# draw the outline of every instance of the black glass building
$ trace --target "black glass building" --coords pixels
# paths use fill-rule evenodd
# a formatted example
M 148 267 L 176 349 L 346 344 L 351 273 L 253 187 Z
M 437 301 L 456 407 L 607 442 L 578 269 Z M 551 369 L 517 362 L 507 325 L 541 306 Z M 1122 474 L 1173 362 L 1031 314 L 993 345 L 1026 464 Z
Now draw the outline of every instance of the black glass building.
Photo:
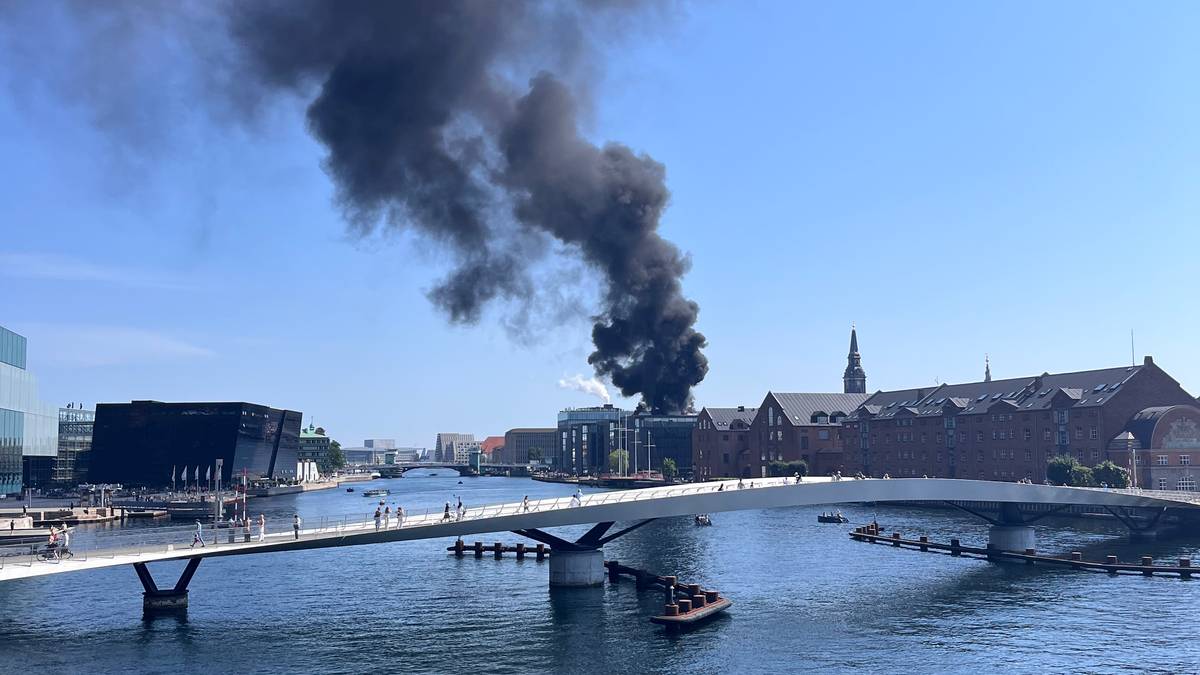
M 301 413 L 241 402 L 171 403 L 152 401 L 134 401 L 126 404 L 98 404 L 96 410 L 88 473 L 90 482 L 156 487 L 171 485 L 174 476 L 179 486 L 194 482 L 198 470 L 200 481 L 219 458 L 222 462 L 222 482 L 227 485 L 232 478 L 244 473 L 251 479 L 264 478 L 288 481 L 297 477 Z M 184 470 L 187 479 L 179 477 Z

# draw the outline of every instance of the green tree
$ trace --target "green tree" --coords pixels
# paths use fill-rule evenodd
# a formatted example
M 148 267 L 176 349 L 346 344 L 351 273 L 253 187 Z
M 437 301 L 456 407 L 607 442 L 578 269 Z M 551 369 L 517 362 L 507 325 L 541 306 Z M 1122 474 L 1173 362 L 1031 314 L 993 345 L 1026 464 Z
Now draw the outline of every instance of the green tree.
M 1109 460 L 1106 460 L 1092 468 L 1092 478 L 1096 484 L 1106 484 L 1110 487 L 1117 488 L 1126 488 L 1130 486 L 1130 478 L 1128 470 L 1115 464 Z
M 1070 470 L 1070 485 L 1080 487 L 1087 487 L 1095 484 L 1092 470 L 1085 466 L 1081 465 L 1077 465 Z
M 609 470 L 613 472 L 625 474 L 629 467 L 629 452 L 623 449 L 618 449 L 610 452 L 608 458 Z
M 346 463 L 345 457 L 339 442 L 335 440 L 331 440 L 329 449 L 318 463 L 318 467 L 321 473 L 328 475 L 344 467 Z
M 798 473 L 802 476 L 806 476 L 808 471 L 807 463 L 801 460 L 787 462 L 779 461 L 773 461 L 768 464 L 768 473 L 773 477 L 793 476 Z
M 675 461 L 671 458 L 667 458 L 663 460 L 661 470 L 664 477 L 668 479 L 674 479 L 678 474 L 678 469 Z
M 1071 485 L 1071 473 L 1074 468 L 1080 466 L 1078 462 L 1074 457 L 1063 455 L 1058 455 L 1049 460 L 1046 472 L 1047 478 L 1051 483 L 1059 485 Z

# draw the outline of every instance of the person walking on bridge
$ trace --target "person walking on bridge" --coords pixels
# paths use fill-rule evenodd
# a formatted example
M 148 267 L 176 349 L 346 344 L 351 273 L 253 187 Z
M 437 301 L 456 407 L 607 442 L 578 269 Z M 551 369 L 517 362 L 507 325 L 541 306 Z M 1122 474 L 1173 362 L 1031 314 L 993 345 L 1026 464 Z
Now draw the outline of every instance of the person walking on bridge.
M 402 529 L 403 523 L 405 517 L 405 513 L 402 505 L 399 505 L 396 510 L 396 515 L 397 529 Z
M 294 514 L 293 524 L 294 534 L 294 538 L 298 540 L 299 539 L 300 529 L 302 521 L 298 514 Z
M 194 535 L 193 541 L 189 548 L 193 548 L 198 542 L 202 548 L 206 546 L 205 545 L 202 535 L 202 524 L 200 520 L 195 520 L 196 528 Z
M 258 542 L 265 542 L 266 526 L 266 522 L 264 514 L 260 513 L 259 520 L 259 529 Z
M 381 526 L 381 519 L 382 515 L 380 509 L 377 507 L 374 513 L 374 522 L 375 530 L 378 531 Z
M 383 514 L 383 529 L 390 529 L 391 512 L 390 505 L 385 506 Z
M 522 512 L 527 513 L 529 512 L 529 504 L 528 495 L 524 495 L 522 502 Z
M 444 522 L 451 520 L 450 511 L 450 504 L 448 501 L 445 503 L 444 514 L 442 520 Z

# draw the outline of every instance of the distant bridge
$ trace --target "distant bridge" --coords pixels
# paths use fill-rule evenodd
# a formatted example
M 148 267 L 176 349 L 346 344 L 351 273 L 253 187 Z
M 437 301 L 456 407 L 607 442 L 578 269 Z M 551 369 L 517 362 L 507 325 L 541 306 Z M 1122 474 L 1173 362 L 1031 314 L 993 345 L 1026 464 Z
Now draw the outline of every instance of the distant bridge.
M 460 475 L 494 475 L 508 472 L 527 471 L 528 466 L 523 464 L 508 464 L 486 463 L 479 464 L 478 471 L 475 466 L 464 463 L 427 461 L 428 462 L 398 462 L 393 464 L 371 465 L 360 467 L 363 469 L 380 473 L 384 477 L 389 477 L 401 476 L 408 471 L 416 469 L 449 469 L 457 471 Z
M 789 477 L 679 485 L 584 495 L 577 507 L 569 497 L 474 507 L 459 515 L 435 510 L 409 515 L 400 527 L 377 528 L 373 522 L 338 519 L 310 519 L 298 538 L 290 531 L 267 534 L 263 541 L 214 542 L 201 549 L 177 549 L 170 545 L 78 552 L 72 560 L 41 561 L 28 557 L 0 559 L 0 582 L 133 564 L 145 588 L 146 609 L 187 605 L 187 586 L 201 559 L 218 557 L 384 543 L 508 531 L 551 545 L 550 576 L 551 585 L 596 585 L 604 579 L 602 545 L 658 518 L 728 511 L 843 503 L 937 501 L 952 504 L 990 521 L 989 543 L 1006 551 L 1033 548 L 1031 521 L 1072 505 L 1103 507 L 1131 527 L 1141 527 L 1127 509 L 1147 509 L 1153 523 L 1169 508 L 1200 514 L 1200 494 L 1081 488 L 956 479 L 853 479 L 807 478 L 798 483 Z M 150 575 L 146 563 L 184 559 L 190 561 L 180 581 L 170 590 L 159 590 Z M 542 531 L 546 528 L 595 523 L 587 535 L 570 542 Z M 1000 504 L 997 515 L 989 515 L 974 507 L 981 502 Z M 609 535 L 610 528 L 618 521 L 632 521 L 631 525 Z M 227 536 L 227 531 L 218 531 L 218 538 Z

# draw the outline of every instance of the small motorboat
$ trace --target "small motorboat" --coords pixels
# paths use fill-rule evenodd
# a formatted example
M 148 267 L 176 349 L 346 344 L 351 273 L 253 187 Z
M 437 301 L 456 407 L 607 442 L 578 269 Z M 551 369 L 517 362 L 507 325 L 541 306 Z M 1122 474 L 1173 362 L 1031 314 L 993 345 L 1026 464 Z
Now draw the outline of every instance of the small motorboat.
M 833 513 L 823 513 L 818 516 L 818 523 L 836 523 L 841 524 L 850 522 L 847 518 L 839 512 Z
M 700 514 L 695 516 L 694 521 L 695 526 L 711 526 L 712 524 L 711 518 L 706 514 Z
M 355 488 L 353 487 L 348 487 L 346 490 L 347 493 L 351 493 L 355 492 Z
M 363 494 L 364 497 L 375 497 L 386 496 L 390 494 L 390 490 L 381 488 L 377 489 L 366 490 Z

